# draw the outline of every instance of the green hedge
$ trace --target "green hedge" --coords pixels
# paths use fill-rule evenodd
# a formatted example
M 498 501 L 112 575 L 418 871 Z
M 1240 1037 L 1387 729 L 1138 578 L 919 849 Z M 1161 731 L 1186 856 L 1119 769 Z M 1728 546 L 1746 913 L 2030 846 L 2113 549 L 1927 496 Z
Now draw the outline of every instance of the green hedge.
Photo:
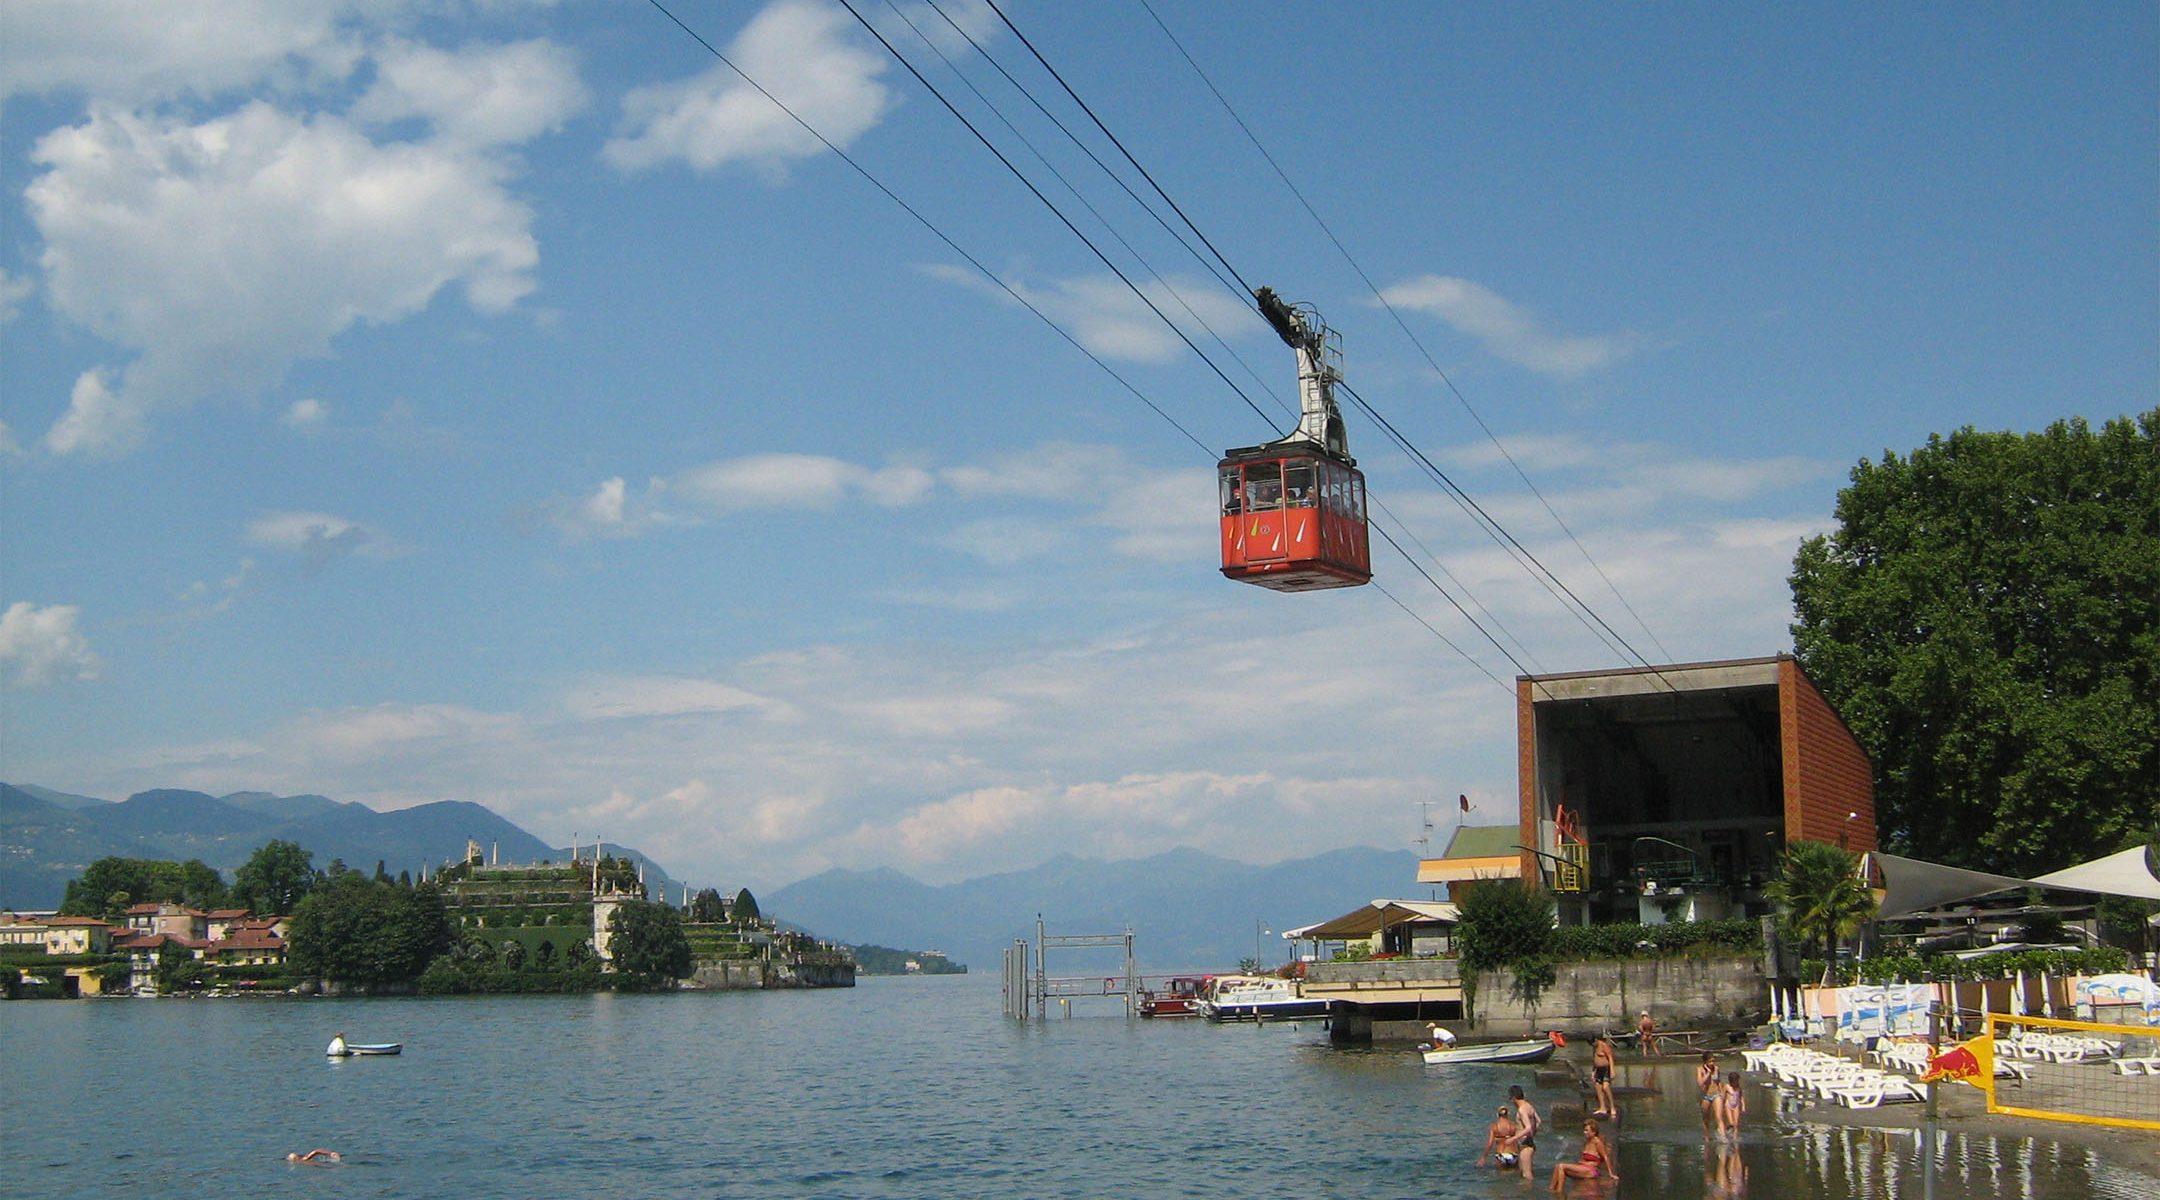
M 1760 954 L 1763 949 L 1761 929 L 1756 920 L 1744 918 L 1718 921 L 1680 922 L 1652 925 L 1626 923 L 1561 926 L 1554 931 L 1552 955 L 1560 961 L 1665 957 L 1737 952 Z
M 419 990 L 425 995 L 496 994 L 561 994 L 608 990 L 610 979 L 594 964 L 578 968 L 544 970 L 517 970 L 494 963 L 480 964 L 455 962 L 445 957 L 436 960 L 419 979 Z

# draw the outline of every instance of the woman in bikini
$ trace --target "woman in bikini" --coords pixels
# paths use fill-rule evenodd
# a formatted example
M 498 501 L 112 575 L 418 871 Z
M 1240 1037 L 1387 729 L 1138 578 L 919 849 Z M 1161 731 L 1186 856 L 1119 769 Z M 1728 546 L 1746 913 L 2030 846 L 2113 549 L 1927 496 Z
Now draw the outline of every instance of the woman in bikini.
M 1498 1169 L 1509 1170 L 1516 1169 L 1518 1160 L 1517 1147 L 1522 1128 L 1515 1122 L 1512 1105 L 1500 1105 L 1495 1119 L 1489 1126 L 1487 1140 L 1476 1165 L 1484 1167 L 1489 1159 Z
M 1705 1052 L 1697 1069 L 1696 1075 L 1703 1128 L 1707 1136 L 1718 1124 L 1718 1107 L 1723 1093 L 1715 1053 Z
M 1572 1179 L 1581 1179 L 1595 1183 L 1608 1178 L 1616 1182 L 1619 1178 L 1613 1166 L 1613 1156 L 1610 1146 L 1603 1140 L 1597 1121 L 1585 1121 L 1583 1128 L 1585 1142 L 1578 1161 L 1560 1163 L 1555 1166 L 1550 1189 L 1556 1195 L 1564 1195 L 1567 1182 Z

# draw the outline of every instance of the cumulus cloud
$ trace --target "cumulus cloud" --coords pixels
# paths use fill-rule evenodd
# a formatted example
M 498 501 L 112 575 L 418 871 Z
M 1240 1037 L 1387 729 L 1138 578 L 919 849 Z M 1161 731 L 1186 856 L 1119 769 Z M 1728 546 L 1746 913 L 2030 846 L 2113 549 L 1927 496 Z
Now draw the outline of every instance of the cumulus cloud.
M 251 588 L 256 572 L 256 564 L 253 558 L 243 557 L 232 572 L 217 580 L 195 580 L 175 596 L 181 605 L 180 617 L 198 619 L 218 615 L 230 610 Z
M 295 117 L 259 102 L 201 124 L 95 106 L 86 122 L 54 131 L 37 141 L 30 157 L 44 169 L 25 191 L 27 207 L 41 237 L 48 301 L 58 314 L 137 354 L 116 387 L 102 371 L 89 372 L 49 443 L 56 452 L 117 450 L 140 438 L 141 416 L 154 406 L 221 392 L 252 393 L 280 379 L 296 359 L 326 354 L 332 338 L 358 321 L 385 323 L 417 313 L 443 288 L 459 284 L 476 310 L 499 313 L 530 291 L 537 254 L 529 209 L 503 189 L 503 169 L 494 159 L 435 143 L 376 144 L 335 116 Z
M 566 700 L 566 708 L 574 714 L 591 719 L 624 719 L 747 712 L 771 716 L 786 716 L 790 711 L 788 705 L 714 679 L 672 676 L 641 676 L 597 681 L 572 693 Z
M 262 81 L 288 90 L 345 78 L 364 55 L 362 39 L 350 20 L 364 11 L 381 17 L 412 6 L 393 0 L 201 0 L 178 4 L 145 4 L 130 0 L 9 0 L 6 16 L 8 70 L 0 75 L 0 96 L 70 91 L 135 103 L 181 97 L 206 98 Z
M 703 173 L 732 162 L 745 162 L 770 178 L 779 179 L 789 162 L 821 154 L 823 145 L 777 105 L 724 65 L 719 64 L 686 80 L 637 88 L 623 98 L 621 131 L 603 149 L 608 162 L 625 171 L 645 170 L 678 160 Z M 893 95 L 879 80 L 887 68 L 887 57 L 858 38 L 852 19 L 836 6 L 799 0 L 779 0 L 759 12 L 726 48 L 727 56 L 782 103 L 842 148 L 877 124 L 893 104 Z
M 1431 314 L 1461 333 L 1474 338 L 1496 357 L 1541 374 L 1571 379 L 1618 364 L 1641 346 L 1640 335 L 1625 333 L 1596 336 L 1564 336 L 1547 331 L 1532 312 L 1472 281 L 1454 277 L 1427 275 L 1389 287 L 1381 293 L 1390 305 Z
M 935 488 L 936 478 L 926 469 L 905 465 L 871 468 L 829 456 L 785 453 L 769 453 L 715 461 L 691 467 L 672 476 L 652 479 L 641 489 L 632 489 L 621 476 L 611 477 L 580 498 L 554 500 L 541 507 L 547 520 L 569 539 L 636 536 L 662 526 L 691 524 L 733 512 L 771 508 L 829 510 L 858 499 L 883 508 L 905 507 L 921 501 Z
M 482 147 L 517 144 L 554 130 L 586 104 L 586 92 L 570 52 L 551 43 L 537 40 L 497 46 L 472 46 L 455 52 L 395 40 L 376 54 L 376 81 L 350 111 L 361 122 L 382 123 L 417 117 L 431 123 L 446 141 Z
M 281 423 L 290 428 L 305 431 L 317 429 L 327 422 L 331 409 L 327 402 L 314 398 L 305 398 L 291 404 L 281 418 Z
M 295 511 L 269 513 L 249 523 L 245 535 L 250 544 L 298 555 L 310 571 L 321 569 L 342 558 L 355 555 L 376 558 L 390 557 L 402 551 L 398 543 L 367 525 L 329 514 Z
M 79 609 L 71 605 L 38 606 L 25 601 L 11 604 L 0 618 L 0 684 L 19 690 L 41 690 L 61 681 L 91 681 L 98 677 L 102 664 L 76 626 Z

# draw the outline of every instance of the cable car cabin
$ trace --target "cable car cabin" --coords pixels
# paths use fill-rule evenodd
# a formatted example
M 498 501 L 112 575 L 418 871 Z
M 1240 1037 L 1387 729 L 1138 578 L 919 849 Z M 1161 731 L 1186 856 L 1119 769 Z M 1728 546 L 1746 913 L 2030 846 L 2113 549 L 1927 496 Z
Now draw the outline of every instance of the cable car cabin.
M 1371 579 L 1364 478 L 1356 467 L 1327 455 L 1318 448 L 1276 443 L 1232 452 L 1219 464 L 1222 575 L 1286 593 L 1362 585 Z

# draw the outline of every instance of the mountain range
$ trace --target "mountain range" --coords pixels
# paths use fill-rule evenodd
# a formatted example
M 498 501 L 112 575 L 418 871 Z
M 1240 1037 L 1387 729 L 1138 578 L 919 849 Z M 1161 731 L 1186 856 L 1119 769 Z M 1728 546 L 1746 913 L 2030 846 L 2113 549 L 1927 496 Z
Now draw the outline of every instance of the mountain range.
M 1227 970 L 1249 956 L 1277 965 L 1287 957 L 1280 931 L 1336 917 L 1377 898 L 1422 896 L 1415 882 L 1418 857 L 1411 852 L 1354 847 L 1264 866 L 1241 863 L 1187 848 L 1136 860 L 1106 861 L 1063 855 L 1033 868 L 943 885 L 928 885 L 890 868 L 827 871 L 759 898 L 763 910 L 842 941 L 937 949 L 977 971 L 996 971 L 1001 952 L 1019 938 L 1033 939 L 1038 912 L 1051 935 L 1134 933 L 1136 957 L 1144 971 Z M 1121 974 L 1120 950 L 1052 950 L 1050 973 Z
M 47 910 L 60 904 L 67 884 L 95 859 L 110 856 L 178 860 L 199 859 L 229 875 L 258 848 L 271 839 L 291 840 L 311 852 L 317 868 L 338 860 L 365 871 L 381 861 L 392 874 L 460 860 L 470 839 L 505 862 L 568 861 L 570 849 L 552 847 L 484 806 L 464 801 L 441 801 L 388 812 L 312 794 L 285 796 L 251 790 L 220 796 L 179 789 L 155 789 L 115 802 L 35 786 L 0 783 L 0 907 Z M 679 892 L 681 886 L 639 852 L 610 844 L 608 852 L 645 863 L 649 885 L 665 893 Z
M 935 886 L 889 868 L 827 871 L 758 898 L 764 913 L 839 942 L 939 950 L 979 971 L 994 971 L 1004 948 L 1033 934 L 1040 913 L 1051 935 L 1134 933 L 1136 956 L 1146 971 L 1223 970 L 1250 956 L 1280 963 L 1286 954 L 1280 930 L 1332 918 L 1377 898 L 1417 896 L 1414 853 L 1355 847 L 1265 866 L 1240 863 L 1187 847 L 1137 860 L 1106 861 L 1063 855 L 1035 867 Z M 115 802 L 35 786 L 0 784 L 0 907 L 47 910 L 60 904 L 67 883 L 97 858 L 111 856 L 202 861 L 228 874 L 273 837 L 309 849 L 318 868 L 337 860 L 364 871 L 380 861 L 393 873 L 456 861 L 472 839 L 505 862 L 568 861 L 570 849 L 553 847 L 480 804 L 448 800 L 387 812 L 322 796 L 246 791 L 222 795 L 158 788 Z M 1117 975 L 1123 963 L 1115 949 L 1066 951 L 1052 961 L 1052 972 Z M 671 900 L 683 886 L 639 852 L 610 844 L 609 852 L 645 863 L 649 885 Z

